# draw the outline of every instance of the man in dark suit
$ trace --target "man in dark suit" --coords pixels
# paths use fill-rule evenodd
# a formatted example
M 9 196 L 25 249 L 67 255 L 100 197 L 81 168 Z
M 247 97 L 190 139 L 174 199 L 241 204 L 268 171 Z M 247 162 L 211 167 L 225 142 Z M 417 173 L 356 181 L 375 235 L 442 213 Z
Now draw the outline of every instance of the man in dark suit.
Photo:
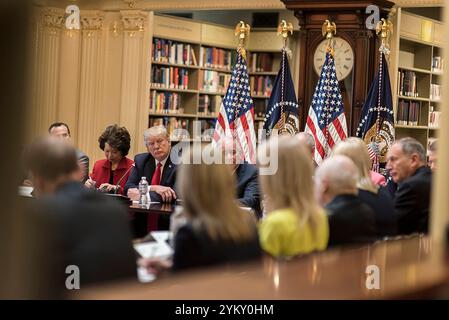
M 258 172 L 257 168 L 253 165 L 248 163 L 243 163 L 236 166 L 235 172 L 237 180 L 237 198 L 240 203 L 243 206 L 252 208 L 255 212 L 258 217 L 261 213 L 260 202 L 260 195 L 258 179 Z
M 66 288 L 67 266 L 75 266 L 79 271 L 79 282 L 81 287 L 87 284 L 132 277 L 136 277 L 136 257 L 133 249 L 128 215 L 126 208 L 114 200 L 100 193 L 86 189 L 77 179 L 78 164 L 75 149 L 66 142 L 49 137 L 44 139 L 38 140 L 29 147 L 26 154 L 27 167 L 32 175 L 32 180 L 35 190 L 36 199 L 30 209 L 33 217 L 40 216 L 39 222 L 46 226 L 45 232 L 41 230 L 41 237 L 45 237 L 49 247 L 46 255 L 48 270 L 53 272 L 54 287 L 60 292 Z
M 242 154 L 238 149 L 239 147 L 237 143 L 235 143 L 233 138 L 229 137 L 225 137 L 220 143 L 223 158 L 225 163 L 230 165 L 235 176 L 237 184 L 236 189 L 236 197 L 241 206 L 248 207 L 253 210 L 257 217 L 261 217 L 260 196 L 258 177 L 258 171 L 256 166 L 245 161 L 244 160 Z
M 394 199 L 395 213 L 397 218 L 398 234 L 408 234 L 416 232 L 428 233 L 428 221 L 431 191 L 431 170 L 426 165 L 426 154 L 423 146 L 415 139 L 408 137 L 396 141 L 391 147 L 387 156 L 387 167 L 394 182 L 398 184 Z
M 360 244 L 370 242 L 376 240 L 376 226 L 375 215 L 372 209 L 357 197 L 358 191 L 357 187 L 358 173 L 356 166 L 347 156 L 337 155 L 325 160 L 317 170 L 315 177 L 317 194 L 320 202 L 328 212 L 329 228 L 329 246 L 349 244 Z
M 48 130 L 50 136 L 62 139 L 71 142 L 71 135 L 70 130 L 67 124 L 62 122 L 56 122 L 51 124 Z M 76 154 L 80 165 L 81 173 L 81 179 L 82 183 L 85 183 L 89 176 L 89 157 L 85 153 L 78 149 L 76 149 Z
M 178 198 L 174 189 L 176 179 L 176 165 L 171 162 L 170 157 L 171 146 L 168 132 L 164 126 L 155 126 L 145 130 L 144 135 L 144 140 L 148 153 L 137 154 L 134 159 L 135 165 L 128 179 L 125 189 L 125 193 L 133 200 L 139 200 L 139 193 L 138 186 L 142 177 L 145 176 L 150 186 L 150 197 L 152 202 L 170 202 Z

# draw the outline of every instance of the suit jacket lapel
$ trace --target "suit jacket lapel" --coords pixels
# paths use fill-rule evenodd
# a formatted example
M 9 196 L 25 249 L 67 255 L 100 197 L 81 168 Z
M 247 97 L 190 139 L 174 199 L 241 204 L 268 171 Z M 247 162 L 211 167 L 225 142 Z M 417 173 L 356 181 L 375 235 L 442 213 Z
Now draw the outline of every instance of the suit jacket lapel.
M 170 160 L 170 156 L 168 157 L 163 170 L 161 180 L 161 185 L 165 185 L 164 184 L 172 171 L 174 166 L 171 162 Z
M 144 170 L 143 174 L 145 175 L 149 184 L 150 184 L 155 170 L 155 161 L 151 154 L 148 154 L 148 157 L 145 163 L 144 167 L 143 171 Z

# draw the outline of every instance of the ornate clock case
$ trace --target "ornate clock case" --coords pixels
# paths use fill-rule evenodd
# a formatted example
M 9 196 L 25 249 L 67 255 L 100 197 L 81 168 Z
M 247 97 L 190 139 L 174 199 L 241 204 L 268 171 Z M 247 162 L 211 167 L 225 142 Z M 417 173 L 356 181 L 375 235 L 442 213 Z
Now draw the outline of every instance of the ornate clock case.
M 394 3 L 384 0 L 373 0 L 369 1 L 363 0 L 331 0 L 327 1 L 311 0 L 280 0 L 285 4 L 287 9 L 293 10 L 295 15 L 298 19 L 300 28 L 299 49 L 300 56 L 299 71 L 299 84 L 298 91 L 299 115 L 302 131 L 304 128 L 311 100 L 318 78 L 314 68 L 314 53 L 317 47 L 324 39 L 321 29 L 323 22 L 327 19 L 336 23 L 337 29 L 336 37 L 341 37 L 350 44 L 354 54 L 354 64 L 350 73 L 339 83 L 342 94 L 348 128 L 348 132 L 350 136 L 354 135 L 357 127 L 362 107 L 370 84 L 373 78 L 379 56 L 378 49 L 378 40 L 374 30 L 367 29 L 365 22 L 371 13 L 364 13 L 369 5 L 377 5 L 379 9 L 379 18 L 386 17 Z

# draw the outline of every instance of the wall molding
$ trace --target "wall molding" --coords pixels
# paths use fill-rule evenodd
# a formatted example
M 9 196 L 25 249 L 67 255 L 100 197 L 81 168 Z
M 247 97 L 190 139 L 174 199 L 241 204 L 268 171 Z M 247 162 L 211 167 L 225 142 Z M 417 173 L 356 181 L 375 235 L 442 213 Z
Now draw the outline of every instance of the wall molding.
M 148 13 L 138 10 L 120 10 L 121 15 L 121 19 L 123 24 L 123 31 L 128 35 L 132 37 L 137 32 L 141 32 L 145 30 L 145 25 L 148 17 Z
M 404 7 L 433 7 L 444 6 L 444 0 L 393 0 L 396 4 L 397 6 Z
M 44 27 L 49 29 L 55 32 L 63 28 L 65 21 L 65 12 L 63 9 L 51 7 L 52 8 L 45 8 L 41 10 L 40 22 Z

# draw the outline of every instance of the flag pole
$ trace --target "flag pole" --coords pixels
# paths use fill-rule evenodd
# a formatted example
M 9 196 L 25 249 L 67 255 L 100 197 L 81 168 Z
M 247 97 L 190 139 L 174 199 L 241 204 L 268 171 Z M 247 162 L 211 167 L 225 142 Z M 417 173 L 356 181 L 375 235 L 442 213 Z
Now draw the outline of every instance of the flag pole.
M 240 51 L 244 59 L 246 60 L 246 55 L 245 44 L 247 39 L 249 38 L 250 26 L 242 21 L 241 21 L 236 25 L 235 30 L 235 34 L 238 38 L 238 51 Z
M 383 18 L 376 24 L 376 32 L 381 41 L 381 44 L 379 48 L 380 53 L 379 58 L 379 62 L 378 97 L 377 107 L 376 130 L 376 136 L 375 141 L 380 141 L 380 135 L 381 125 L 380 121 L 381 117 L 380 113 L 382 108 L 381 101 L 382 98 L 381 95 L 383 83 L 382 73 L 383 71 L 383 55 L 387 56 L 390 54 L 389 43 L 388 44 L 389 37 L 393 32 L 393 26 L 392 22 L 388 19 Z M 380 168 L 379 159 L 379 155 L 376 153 L 374 160 L 373 167 L 373 171 L 379 172 Z
M 335 23 L 328 20 L 325 20 L 322 27 L 322 35 L 325 36 L 328 41 L 327 51 L 330 55 L 332 60 L 334 58 L 334 50 L 332 41 L 333 37 L 336 33 L 337 28 Z M 328 120 L 327 116 L 325 120 L 326 122 L 326 126 L 325 137 L 326 141 L 325 148 L 325 158 L 328 154 L 329 144 L 329 139 Z M 326 90 L 326 107 L 328 107 L 330 103 L 329 98 L 330 100 L 330 85 L 327 85 Z M 327 79 L 331 78 L 330 77 L 330 68 L 327 69 Z
M 238 38 L 238 43 L 237 52 L 241 55 L 243 60 L 242 63 L 246 60 L 246 51 L 245 47 L 246 41 L 249 38 L 250 26 L 242 21 L 240 21 L 235 28 L 235 34 Z M 237 148 L 238 139 L 237 138 L 237 133 L 235 129 L 235 124 L 232 129 L 232 133 L 233 141 L 236 145 L 236 151 L 238 151 Z M 237 119 L 239 111 L 237 104 L 234 108 L 234 119 Z M 235 92 L 236 96 L 240 96 L 240 91 L 241 89 L 238 85 L 235 89 L 236 93 Z M 236 82 L 239 84 L 240 76 L 237 72 L 236 78 Z M 238 58 L 237 61 L 238 64 Z
M 281 100 L 280 104 L 281 108 L 280 115 L 280 126 L 279 131 L 282 135 L 285 130 L 285 123 L 284 100 L 284 95 L 285 85 L 284 87 L 285 79 L 285 63 L 287 43 L 288 38 L 289 34 L 293 34 L 293 27 L 292 23 L 288 23 L 284 20 L 282 20 L 278 27 L 277 32 L 278 30 L 278 35 L 281 35 L 283 40 L 282 54 L 281 77 Z

